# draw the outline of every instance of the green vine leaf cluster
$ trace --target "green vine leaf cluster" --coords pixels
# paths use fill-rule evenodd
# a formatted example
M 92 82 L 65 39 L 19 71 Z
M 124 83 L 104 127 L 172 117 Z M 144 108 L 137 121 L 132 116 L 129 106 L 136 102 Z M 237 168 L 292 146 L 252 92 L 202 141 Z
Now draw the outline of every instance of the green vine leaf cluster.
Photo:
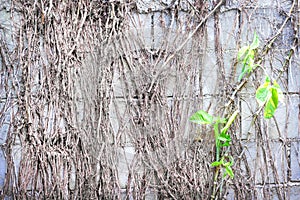
M 248 74 L 252 72 L 252 71 L 256 66 L 254 62 L 255 60 L 255 56 L 257 49 L 259 46 L 259 39 L 256 33 L 254 33 L 254 36 L 253 41 L 250 45 L 242 47 L 238 52 L 238 53 L 237 57 L 238 61 L 242 62 L 243 65 L 241 73 L 238 79 L 239 81 L 243 78 L 245 74 Z
M 264 107 L 264 117 L 265 119 L 269 119 L 273 117 L 278 106 L 278 102 L 283 100 L 283 94 L 278 84 L 275 79 L 271 84 L 271 80 L 267 74 L 266 74 L 265 78 L 265 82 L 260 86 L 258 88 L 256 91 L 256 95 L 255 96 L 258 103 L 261 107 L 261 108 Z M 255 55 L 257 50 L 259 46 L 259 39 L 256 33 L 254 33 L 253 41 L 252 41 L 251 45 L 242 47 L 238 52 L 237 58 L 239 62 L 241 62 L 243 66 L 242 71 L 239 77 L 239 81 L 243 78 L 245 74 L 250 74 L 254 68 L 258 66 L 255 62 Z
M 213 126 L 215 141 L 215 148 L 216 152 L 215 159 L 211 164 L 211 166 L 216 168 L 214 179 L 214 183 L 217 183 L 218 177 L 219 172 L 223 169 L 223 179 L 227 176 L 234 179 L 234 173 L 232 167 L 234 163 L 233 157 L 226 152 L 222 151 L 224 147 L 230 147 L 231 143 L 231 138 L 228 130 L 236 118 L 239 113 L 239 110 L 237 110 L 227 119 L 219 117 L 215 117 L 209 114 L 203 110 L 199 110 L 191 116 L 189 120 L 194 123 L 202 125 L 211 125 Z M 266 74 L 264 83 L 257 88 L 255 97 L 261 109 L 264 108 L 264 118 L 269 119 L 273 117 L 276 110 L 278 106 L 279 101 L 283 101 L 283 94 L 281 89 L 279 85 L 275 80 L 271 81 L 271 78 Z M 253 71 L 257 67 L 263 67 L 255 63 L 256 55 L 258 50 L 259 44 L 259 39 L 256 33 L 254 33 L 253 41 L 250 45 L 242 47 L 238 52 L 237 57 L 238 61 L 242 63 L 242 70 L 239 76 L 238 80 L 241 81 L 245 75 L 250 76 Z M 212 197 L 213 200 L 216 193 L 216 186 L 214 185 Z
M 234 174 L 232 169 L 231 167 L 234 163 L 233 157 L 231 156 L 226 156 L 222 157 L 220 161 L 216 161 L 211 163 L 211 166 L 216 167 L 221 167 L 225 168 L 225 172 L 223 176 L 224 179 L 228 174 L 229 176 L 229 177 L 233 179 L 234 178 Z M 229 160 L 224 160 L 227 159 Z
M 233 113 L 229 118 L 227 121 L 225 118 L 215 117 L 209 114 L 203 110 L 199 110 L 190 117 L 190 121 L 197 124 L 206 124 L 213 125 L 214 131 L 216 151 L 216 159 L 215 161 L 211 163 L 211 166 L 219 168 L 224 168 L 225 172 L 223 176 L 225 177 L 228 175 L 232 178 L 235 176 L 231 167 L 233 165 L 234 161 L 232 156 L 225 155 L 221 155 L 221 148 L 224 147 L 228 147 L 230 146 L 231 138 L 227 131 L 235 119 L 238 114 L 238 110 Z M 231 161 L 226 161 L 229 159 Z M 222 124 L 222 129 L 221 127 Z
M 281 89 L 278 83 L 277 83 L 275 79 L 272 84 L 271 81 L 269 77 L 267 76 L 266 75 L 265 81 L 256 91 L 256 100 L 258 101 L 259 105 L 263 107 L 264 105 L 264 118 L 269 119 L 273 117 L 276 110 L 278 106 L 279 101 L 282 101 L 283 99 L 283 94 Z
M 265 119 L 269 119 L 273 117 L 278 106 L 278 102 L 283 100 L 283 94 L 281 89 L 275 79 L 271 84 L 271 80 L 267 74 L 265 76 L 265 81 L 261 86 L 260 85 L 256 91 L 256 99 L 260 106 L 265 108 L 264 109 L 264 117 Z M 254 33 L 253 41 L 252 41 L 251 45 L 245 46 L 240 49 L 237 56 L 238 61 L 239 61 L 243 64 L 242 70 L 239 76 L 239 81 L 243 78 L 245 74 L 250 74 L 254 68 L 258 66 L 255 62 L 255 55 L 259 46 L 259 39 L 256 33 Z

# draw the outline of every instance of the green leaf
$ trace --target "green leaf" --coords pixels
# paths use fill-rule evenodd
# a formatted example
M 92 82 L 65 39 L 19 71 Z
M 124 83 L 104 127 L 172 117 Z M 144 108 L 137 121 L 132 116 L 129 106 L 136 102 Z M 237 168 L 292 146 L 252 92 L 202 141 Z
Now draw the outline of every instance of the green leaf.
M 243 66 L 242 71 L 239 77 L 239 81 L 241 80 L 246 73 L 250 73 L 254 67 L 254 51 L 252 50 L 250 51 L 248 51 L 248 52 L 243 60 Z
M 276 110 L 278 106 L 279 101 L 282 101 L 283 99 L 283 94 L 280 88 L 280 87 L 276 81 L 274 81 L 272 86 L 270 85 L 271 83 L 270 77 L 266 76 L 264 84 L 259 87 L 256 92 L 256 98 L 259 104 L 262 106 L 265 104 L 264 113 L 264 117 L 267 119 L 269 119 L 273 117 Z
M 278 104 L 278 93 L 276 88 L 271 88 L 271 94 L 272 94 L 268 101 L 267 102 L 265 106 L 264 115 L 265 118 L 268 119 L 272 118 L 274 115 L 276 108 L 277 110 Z
M 249 58 L 247 62 L 247 73 L 250 73 L 253 69 L 255 65 L 254 64 L 254 58 L 250 57 Z
M 214 121 L 217 123 L 221 124 L 225 124 L 227 120 L 224 118 L 223 118 L 218 117 L 214 118 Z
M 271 81 L 269 77 L 270 76 L 266 76 L 265 80 L 265 84 L 269 85 L 269 84 Z
M 253 41 L 251 45 L 250 44 L 250 49 L 253 50 L 258 48 L 259 46 L 259 39 L 255 31 Z
M 230 162 L 227 162 L 223 164 L 224 167 L 228 166 L 232 166 Z
M 249 46 L 242 47 L 239 51 L 238 54 L 237 59 L 238 57 L 238 61 L 241 61 L 241 58 L 243 58 L 242 62 L 243 66 L 242 71 L 238 79 L 239 81 L 243 78 L 246 73 L 250 73 L 255 67 L 256 66 L 254 62 L 255 60 L 255 49 L 257 49 L 259 45 L 259 39 L 256 33 L 254 33 L 254 36 L 252 44 Z
M 245 67 L 248 67 L 249 63 L 249 59 L 252 59 L 250 58 L 254 59 L 254 53 L 252 53 L 252 49 L 251 51 L 248 51 L 248 52 L 245 57 L 244 56 L 243 62 L 242 62 Z
M 232 156 L 229 156 L 230 161 L 230 165 L 231 167 L 234 163 L 234 160 Z
M 255 51 L 254 50 L 250 50 L 248 54 L 249 54 L 248 59 L 252 58 L 250 59 L 254 60 L 255 56 Z
M 218 140 L 219 134 L 219 123 L 217 120 L 216 123 L 214 125 L 214 133 L 216 145 L 216 150 L 217 160 L 219 160 L 219 153 L 221 145 L 220 140 Z
M 226 134 L 220 134 L 217 139 L 223 142 L 230 142 L 231 140 L 230 135 Z
M 234 179 L 232 178 L 234 178 L 234 174 L 232 168 L 229 166 L 225 166 L 226 173 L 230 176 L 230 178 Z
M 231 140 L 230 135 L 226 134 L 220 134 L 217 139 L 220 141 L 221 141 L 220 147 L 221 146 L 223 147 L 230 146 L 230 144 Z
M 272 103 L 276 110 L 278 106 L 278 90 L 275 88 L 271 88 L 272 94 L 272 98 L 271 96 Z
M 222 165 L 222 162 L 220 161 L 214 161 L 216 162 L 212 162 L 211 165 L 211 166 L 216 167 Z
M 216 144 L 219 140 L 218 141 L 219 133 L 219 122 L 217 121 L 214 125 L 214 133 L 216 141 Z M 217 146 L 218 148 L 218 145 Z
M 213 116 L 212 116 L 206 112 L 202 110 L 200 110 L 198 111 L 191 116 L 189 120 L 194 123 L 201 124 L 212 124 L 213 122 Z
M 261 86 L 257 89 L 256 94 L 256 99 L 260 105 L 264 105 L 265 103 L 270 97 L 272 95 L 270 91 L 268 86 L 264 84 L 264 85 Z
M 219 136 L 219 140 L 224 142 L 231 141 L 230 135 L 226 134 L 220 134 Z
M 241 59 L 247 52 L 250 48 L 249 46 L 245 46 L 243 47 L 239 50 L 237 56 L 237 58 L 240 62 Z
M 283 102 L 284 98 L 283 92 L 282 91 L 279 85 L 276 81 L 276 79 L 273 83 L 273 88 L 277 89 L 278 96 L 278 100 L 282 102 Z

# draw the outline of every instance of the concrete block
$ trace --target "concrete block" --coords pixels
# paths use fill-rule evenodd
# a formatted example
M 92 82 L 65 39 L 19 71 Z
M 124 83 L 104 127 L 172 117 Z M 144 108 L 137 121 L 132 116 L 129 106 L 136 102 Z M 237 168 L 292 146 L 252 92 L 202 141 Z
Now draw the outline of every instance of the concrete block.
M 237 35 L 239 27 L 236 9 L 231 11 L 225 12 L 221 14 L 220 15 L 220 39 L 223 51 L 224 50 L 234 50 L 236 49 L 236 45 L 238 41 Z M 212 33 L 207 33 L 210 34 Z M 214 35 L 216 34 L 211 34 Z
M 4 143 L 5 143 L 8 131 L 9 131 L 9 124 L 3 124 L 1 125 L 0 123 L 0 145 Z
M 0 144 L 1 144 L 5 143 L 6 137 L 9 130 L 9 125 L 11 122 L 11 118 L 12 112 L 16 112 L 17 110 L 16 106 L 14 109 L 10 107 L 9 103 L 3 102 L 4 103 L 0 103 Z M 8 99 L 7 101 L 9 101 Z
M 287 71 L 282 72 L 283 68 L 283 64 L 285 63 L 286 55 L 286 50 L 278 49 L 276 49 L 272 51 L 267 55 L 265 57 L 264 62 L 262 62 L 262 67 L 264 68 L 265 72 L 261 70 L 261 71 L 258 72 L 261 74 L 262 81 L 261 79 L 261 85 L 265 80 L 265 76 L 267 75 L 273 80 L 277 79 L 276 81 L 280 86 L 282 91 L 284 92 L 288 92 L 288 87 L 287 89 L 288 83 L 288 76 Z M 278 80 L 279 73 L 280 75 L 279 79 Z
M 143 66 L 143 64 L 148 65 L 150 61 L 145 58 L 145 56 L 134 53 L 130 54 L 126 58 L 130 62 L 129 66 L 126 62 L 120 62 L 121 67 L 118 67 L 114 68 L 113 82 L 112 83 L 114 96 L 119 98 L 121 97 L 125 97 L 128 95 L 132 97 L 136 96 L 137 91 L 146 91 L 148 88 L 150 84 L 151 71 L 146 70 Z M 150 77 L 146 77 L 146 72 L 149 76 Z M 138 51 L 142 51 L 141 48 L 140 50 L 136 50 Z M 133 52 L 135 51 L 134 49 Z M 137 55 L 132 55 L 135 54 Z
M 116 140 L 122 144 L 126 144 L 131 143 L 130 135 L 125 133 L 131 133 L 132 124 L 133 122 L 130 116 L 130 105 L 127 105 L 125 100 L 123 99 L 116 99 L 118 100 L 113 100 L 113 102 L 110 106 L 110 111 L 109 116 L 111 125 L 113 129 Z
M 166 8 L 173 8 L 175 5 L 180 7 L 181 9 L 186 10 L 190 10 L 190 3 L 194 3 L 192 2 L 194 1 L 190 2 L 186 0 L 182 0 L 178 2 L 176 0 L 175 2 L 171 0 L 139 0 L 137 1 L 136 2 L 137 8 L 139 13 L 145 13 L 159 11 L 166 10 Z
M 151 48 L 154 44 L 154 27 L 152 26 L 153 20 L 152 14 L 133 14 L 131 19 L 130 22 L 129 27 L 131 27 L 129 30 L 133 36 L 141 42 L 147 49 L 151 49 Z
M 248 7 L 252 8 L 256 7 L 259 8 L 273 8 L 277 6 L 277 4 L 273 1 L 275 0 L 267 0 L 249 1 L 245 1 L 233 0 L 229 0 L 231 1 L 226 1 L 224 8 L 224 9 L 237 8 L 243 7 L 250 8 Z
M 184 46 L 184 48 L 189 50 L 193 42 L 193 38 L 189 38 L 189 31 L 193 29 L 194 25 L 192 21 L 188 19 L 189 15 L 185 12 L 180 11 L 176 17 L 174 13 L 157 12 L 146 14 L 133 14 L 129 26 L 130 28 L 128 33 L 133 36 L 132 38 L 138 41 L 143 48 L 154 51 L 159 49 L 164 50 L 170 49 L 173 51 L 183 44 L 184 40 L 189 39 Z
M 262 42 L 268 39 L 275 34 L 274 28 L 277 24 L 280 25 L 281 23 L 281 19 L 277 18 L 274 17 L 274 12 L 277 12 L 273 9 L 266 9 L 258 8 L 256 9 L 246 9 L 242 14 L 242 18 L 243 22 L 241 26 L 242 46 L 246 45 L 250 45 L 253 39 L 254 32 L 256 32 L 261 42 Z
M 286 104 L 288 111 L 287 130 L 287 134 L 289 138 L 299 138 L 300 134 L 300 129 L 299 131 L 300 126 L 299 115 L 299 109 L 300 96 L 298 95 L 290 95 L 290 96 L 286 98 L 286 100 L 287 104 Z
M 130 171 L 132 176 L 133 171 L 135 172 L 133 173 L 138 173 L 138 169 L 136 167 L 134 162 L 136 161 L 135 156 L 135 151 L 134 147 L 130 147 L 128 146 L 121 149 L 121 147 L 118 152 L 119 155 L 118 170 L 119 183 L 121 188 L 126 188 L 126 186 L 128 182 L 128 178 Z
M 278 4 L 275 3 L 274 0 L 259 0 L 257 1 L 249 1 L 247 2 L 247 6 L 259 7 L 264 8 L 273 8 L 277 6 Z
M 299 110 L 298 106 L 299 102 L 299 95 L 290 96 L 285 96 L 284 101 L 279 103 L 277 110 L 275 111 L 274 118 L 269 119 L 265 119 L 262 117 L 264 110 L 261 111 L 261 117 L 257 120 L 262 120 L 263 124 L 266 126 L 269 139 L 297 138 L 299 134 L 298 127 L 298 114 Z M 242 99 L 241 104 L 241 118 L 242 116 L 241 127 L 242 129 L 241 138 L 245 139 L 249 137 L 250 138 L 255 139 L 255 127 L 250 127 L 253 115 L 258 109 L 258 105 L 254 93 L 250 94 L 242 93 L 240 97 Z
M 201 85 L 203 86 L 202 91 L 203 91 L 203 95 L 212 94 L 218 93 L 217 92 L 218 74 L 218 67 L 216 61 L 215 53 L 212 51 L 207 51 L 203 56 L 203 61 L 205 68 L 203 68 L 202 73 L 202 83 Z
M 272 183 L 276 183 L 277 182 L 282 183 L 287 182 L 288 179 L 287 174 L 288 168 L 288 164 L 287 151 L 288 151 L 286 146 L 280 142 L 277 142 L 273 141 L 275 142 L 270 142 L 270 150 L 268 150 L 271 154 L 273 159 L 272 160 L 270 155 L 269 158 L 270 159 L 268 162 L 270 170 L 270 177 L 266 178 Z
M 15 45 L 13 41 L 13 35 L 17 33 L 18 29 L 16 29 L 16 27 L 20 27 L 19 24 L 21 22 L 19 13 L 17 12 L 13 12 L 13 15 L 10 11 L 12 3 L 7 3 L 11 1 L 5 1 L 0 3 L 0 33 L 7 46 L 10 51 L 13 51 Z M 1 8 L 3 8 L 5 9 L 1 9 Z
M 290 188 L 290 194 L 289 199 L 292 200 L 296 200 L 300 199 L 300 188 L 299 184 L 297 187 L 296 185 L 291 187 Z
M 286 155 L 287 155 L 286 150 L 282 143 L 278 142 L 270 142 L 269 140 L 270 150 L 268 150 L 267 144 L 262 144 L 258 146 L 255 142 L 251 142 L 245 143 L 245 154 L 247 158 L 247 161 L 251 170 L 251 173 L 254 179 L 254 184 L 265 184 L 281 182 L 280 183 L 287 181 L 287 173 L 288 163 Z
M 10 14 L 11 14 L 9 10 L 9 7 L 6 6 L 8 6 L 7 2 L 2 2 L 0 5 L 1 5 L 0 10 L 0 22 L 1 28 L 0 30 L 8 31 L 12 26 L 12 22 L 10 18 Z M 7 8 L 7 10 L 5 9 L 1 9 L 3 5 L 4 8 Z
M 17 136 L 15 142 L 15 143 L 12 149 L 12 156 L 14 164 L 15 172 L 14 170 L 15 174 L 15 177 L 19 177 L 18 176 L 20 164 L 22 157 L 22 148 L 20 140 Z
M 215 41 L 214 28 L 215 22 L 213 17 L 210 17 L 206 22 L 206 39 L 205 37 L 206 41 L 206 49 L 204 47 L 203 50 L 213 50 L 215 49 L 214 43 Z
M 127 67 L 128 66 L 124 66 L 124 68 L 116 68 L 114 69 L 114 73 L 112 83 L 113 90 L 114 96 L 119 98 L 120 97 L 124 97 L 128 94 L 127 93 L 125 93 L 129 91 L 131 87 L 133 87 L 131 82 L 126 80 L 128 79 L 127 74 L 128 72 L 129 74 Z M 121 71 L 121 70 L 123 70 L 122 74 Z M 127 84 L 129 85 L 126 85 Z
M 255 196 L 254 195 L 253 199 L 268 199 L 277 200 L 282 199 L 281 197 L 280 199 L 277 193 L 276 187 L 272 187 L 272 186 L 267 185 L 265 186 L 260 186 L 256 187 L 254 192 Z M 279 190 L 283 190 L 281 187 Z
M 254 95 L 255 94 L 246 94 L 246 93 L 241 95 L 241 113 L 240 111 L 241 119 L 241 130 L 240 134 L 238 138 L 243 139 L 254 139 L 256 135 L 255 129 L 255 125 L 253 123 L 252 125 L 253 115 L 254 115 L 256 111 L 257 105 Z
M 294 38 L 294 32 L 290 30 L 293 30 L 293 27 L 290 21 L 288 21 L 288 22 L 282 32 L 282 33 L 274 43 L 274 46 L 278 47 L 279 49 L 288 50 L 290 49 L 293 44 Z M 287 17 L 285 15 L 283 16 L 278 16 L 277 19 L 278 19 L 282 18 L 283 20 Z
M 156 12 L 155 14 L 154 12 L 151 20 L 153 20 L 151 30 L 153 34 L 153 38 L 151 46 L 151 49 L 155 49 L 156 50 L 160 49 L 165 50 L 166 46 L 170 45 L 175 44 L 176 40 L 176 30 L 180 27 L 177 27 L 178 25 L 175 20 L 173 15 L 164 13 Z
M 291 142 L 291 158 L 290 162 L 291 174 L 291 181 L 300 181 L 300 142 Z
M 195 92 L 199 94 L 200 92 L 201 83 L 199 79 L 200 69 L 199 71 L 200 66 L 197 65 L 198 58 L 192 57 L 193 56 L 186 58 L 182 58 L 182 66 L 179 62 L 178 64 L 179 57 L 176 62 L 175 64 L 175 62 L 171 64 L 169 69 L 167 73 L 165 73 L 165 76 L 159 81 L 160 87 L 161 90 L 162 88 L 164 94 L 169 97 L 173 96 L 182 97 L 189 97 L 193 96 Z M 176 66 L 177 64 L 177 67 L 173 67 L 174 65 Z
M 11 4 L 11 1 L 9 0 L 0 0 L 0 4 L 2 7 L 2 8 L 7 10 L 8 12 Z
M 185 44 L 183 48 L 184 49 L 190 53 L 192 53 L 191 50 L 194 43 L 198 43 L 199 39 L 198 40 L 199 35 L 198 36 L 196 32 L 192 37 L 191 33 L 196 29 L 197 23 L 194 23 L 194 21 L 191 17 L 189 13 L 185 12 L 178 12 L 178 16 L 172 15 L 172 18 L 175 18 L 176 22 L 171 28 L 172 32 L 172 33 L 169 38 L 170 44 L 174 45 L 173 49 L 178 49 L 179 46 L 180 48 L 184 42 Z M 196 40 L 193 38 L 197 38 Z M 198 32 L 199 33 L 199 29 Z
M 236 50 L 227 50 L 223 52 L 223 57 L 225 72 L 225 76 L 227 80 L 232 80 L 234 81 L 232 82 L 237 83 L 242 67 L 243 66 L 239 65 L 234 66 L 234 65 L 236 61 L 238 51 Z M 233 81 L 229 81 L 231 82 Z
M 199 78 L 199 74 L 202 68 L 201 64 L 202 55 L 196 54 L 187 54 L 187 56 L 176 56 L 167 64 L 166 64 L 162 71 L 162 65 L 164 65 L 164 61 L 157 62 L 151 58 L 151 51 L 143 50 L 145 52 L 135 55 L 128 55 L 127 59 L 133 63 L 129 66 L 125 63 L 120 63 L 120 68 L 114 68 L 113 87 L 114 96 L 119 98 L 124 97 L 131 96 L 132 98 L 138 94 L 144 93 L 147 94 L 153 79 L 156 77 L 157 73 L 159 73 L 158 77 L 155 81 L 153 89 L 159 91 L 160 94 L 170 97 L 176 94 L 179 96 L 191 96 L 196 89 L 199 93 L 200 87 Z M 142 49 L 138 50 L 142 52 Z M 170 52 L 169 56 L 173 52 Z
M 294 55 L 296 56 L 294 60 L 289 65 L 288 72 L 288 91 L 294 93 L 299 93 L 300 91 L 300 68 L 299 64 L 300 60 L 300 56 L 298 55 Z
M 146 195 L 145 198 L 145 200 L 154 200 L 158 199 L 158 196 L 156 192 L 154 191 L 149 190 Z
M 4 184 L 6 172 L 6 161 L 4 153 L 1 147 L 0 150 L 0 188 L 1 190 Z
M 243 154 L 246 156 L 247 160 L 247 164 L 250 170 L 249 172 L 254 178 L 255 174 L 255 164 L 257 153 L 256 143 L 248 141 L 249 142 L 244 141 L 242 145 L 243 145 Z M 244 171 L 246 170 L 246 164 L 245 162 L 241 162 L 241 170 Z
M 269 119 L 265 119 L 265 123 L 267 127 L 267 133 L 270 139 L 279 139 L 287 138 L 288 136 L 286 133 L 287 116 L 288 111 L 286 106 L 282 103 L 279 103 L 278 107 L 276 110 L 274 114 L 274 118 Z

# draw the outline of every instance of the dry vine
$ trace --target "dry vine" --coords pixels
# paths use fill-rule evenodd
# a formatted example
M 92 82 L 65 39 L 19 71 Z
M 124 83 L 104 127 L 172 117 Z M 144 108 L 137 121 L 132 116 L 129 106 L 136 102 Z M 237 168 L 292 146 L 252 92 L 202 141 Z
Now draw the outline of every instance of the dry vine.
M 6 175 L 1 197 L 10 196 L 17 199 L 35 198 L 40 199 L 143 199 L 147 198 L 168 199 L 209 199 L 212 193 L 214 172 L 210 164 L 214 157 L 213 136 L 209 128 L 200 129 L 187 122 L 190 114 L 200 108 L 225 117 L 238 107 L 241 111 L 248 106 L 250 114 L 238 119 L 231 131 L 235 134 L 231 152 L 235 158 L 235 180 L 221 179 L 217 187 L 218 199 L 234 193 L 236 199 L 269 198 L 272 190 L 268 185 L 273 185 L 279 199 L 287 198 L 290 179 L 282 169 L 277 168 L 271 145 L 280 144 L 283 159 L 289 160 L 288 153 L 291 143 L 289 136 L 280 129 L 277 118 L 273 118 L 281 139 L 270 139 L 270 123 L 262 122 L 260 110 L 254 109 L 249 100 L 254 93 L 247 93 L 247 88 L 258 87 L 263 69 L 259 68 L 250 76 L 238 83 L 236 79 L 238 68 L 236 60 L 225 61 L 231 52 L 226 51 L 223 21 L 229 12 L 234 20 L 231 32 L 225 34 L 235 39 L 233 59 L 247 31 L 252 32 L 251 23 L 258 10 L 255 4 L 247 0 L 238 2 L 226 0 L 218 1 L 171 1 L 168 5 L 161 1 L 153 1 L 160 6 L 143 9 L 144 1 L 106 1 L 88 0 L 32 1 L 14 0 L 0 7 L 0 11 L 6 10 L 10 13 L 12 24 L 11 36 L 12 46 L 5 34 L 8 30 L 0 24 L 1 92 L 0 127 L 9 125 L 5 142 L 1 146 L 6 159 Z M 288 76 L 288 72 L 299 46 L 298 36 L 299 18 L 296 14 L 300 3 L 295 0 L 286 7 L 283 0 L 278 8 L 280 12 L 274 12 L 281 21 L 273 26 L 280 28 L 261 40 L 264 46 L 257 61 L 263 66 L 271 66 L 267 69 L 285 86 L 285 93 L 288 99 L 290 94 L 283 76 Z M 244 123 L 248 125 L 249 138 L 243 136 Z M 254 145 L 256 155 L 251 155 L 247 145 Z M 277 60 L 281 63 L 279 70 L 271 64 Z M 291 31 L 289 40 L 285 41 L 281 37 Z M 206 69 L 210 62 L 215 62 L 215 69 Z M 210 35 L 213 31 L 214 35 L 212 46 Z M 276 47 L 280 44 L 286 47 L 280 50 Z M 9 112 L 9 120 L 4 119 Z M 249 160 L 253 156 L 257 160 Z M 210 81 L 215 76 L 216 80 Z

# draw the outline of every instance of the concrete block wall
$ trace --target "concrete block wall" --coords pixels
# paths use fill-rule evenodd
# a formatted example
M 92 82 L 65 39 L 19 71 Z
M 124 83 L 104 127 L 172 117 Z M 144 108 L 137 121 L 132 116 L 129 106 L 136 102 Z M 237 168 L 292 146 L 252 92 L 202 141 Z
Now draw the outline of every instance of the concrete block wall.
M 237 95 L 240 102 L 241 118 L 241 128 L 236 137 L 243 143 L 244 150 L 250 169 L 251 186 L 253 187 L 252 198 L 263 199 L 275 199 L 280 198 L 293 199 L 297 199 L 297 191 L 300 191 L 299 182 L 299 165 L 299 141 L 299 90 L 300 86 L 299 81 L 299 73 L 300 69 L 298 65 L 299 58 L 296 54 L 295 60 L 290 62 L 287 73 L 283 75 L 279 82 L 285 95 L 284 102 L 280 104 L 274 118 L 269 120 L 264 120 L 260 114 L 258 117 L 259 125 L 250 125 L 254 114 L 259 110 L 255 98 L 255 92 L 258 83 L 263 81 L 263 75 L 257 76 L 250 80 L 246 87 Z M 223 56 L 226 76 L 229 76 L 231 71 L 235 64 L 237 51 L 240 47 L 251 43 L 255 31 L 258 35 L 262 45 L 273 36 L 284 21 L 284 17 L 277 9 L 288 12 L 292 4 L 282 1 L 278 1 L 275 5 L 274 1 L 260 1 L 244 3 L 240 1 L 227 1 L 225 6 L 221 7 L 220 20 L 220 43 L 223 49 Z M 215 95 L 219 90 L 217 83 L 218 77 L 218 68 L 214 43 L 216 39 L 214 32 L 215 24 L 214 17 L 210 17 L 206 23 L 206 32 L 207 34 L 205 47 L 199 47 L 201 54 L 198 54 L 201 59 L 201 66 L 198 72 L 203 77 L 199 84 L 202 90 L 203 95 Z M 169 32 L 156 25 L 156 19 L 151 25 L 151 20 L 158 18 L 159 10 L 163 9 L 158 2 L 151 3 L 147 1 L 139 1 L 140 18 L 142 26 L 133 28 L 136 32 L 147 33 L 144 38 L 146 48 L 151 46 L 157 48 L 163 47 L 157 42 Z M 275 42 L 274 49 L 265 59 L 264 66 L 269 74 L 276 77 L 276 71 L 281 69 L 287 52 L 293 41 L 292 25 L 288 23 L 283 32 L 283 35 Z M 228 193 L 227 199 L 239 198 L 236 192 Z M 241 68 L 240 65 L 233 78 L 237 81 Z M 281 194 L 277 188 L 287 187 Z M 172 98 L 172 78 L 171 81 L 170 93 L 168 93 Z M 242 3 L 244 7 L 242 10 L 238 10 Z M 260 144 L 261 140 L 266 144 Z M 144 17 L 151 15 L 154 17 Z M 205 105 L 210 100 L 206 100 Z M 151 39 L 151 30 L 152 34 L 153 39 Z M 153 13 L 149 12 L 151 9 Z
M 218 84 L 219 69 L 215 47 L 215 19 L 213 15 L 206 21 L 203 41 L 196 41 L 198 35 L 191 38 L 179 53 L 185 54 L 182 60 L 173 60 L 166 66 L 166 70 L 159 69 L 163 62 L 150 61 L 152 68 L 143 69 L 144 64 L 139 57 L 144 55 L 136 53 L 135 68 L 132 72 L 129 66 L 124 66 L 124 77 L 120 69 L 115 68 L 112 84 L 114 101 L 110 104 L 110 111 L 109 115 L 114 134 L 119 137 L 122 145 L 116 150 L 119 156 L 117 165 L 119 182 L 120 187 L 125 190 L 132 167 L 137 160 L 138 156 L 129 131 L 136 130 L 128 112 L 138 100 L 133 98 L 132 105 L 128 105 L 126 94 L 134 97 L 135 87 L 131 77 L 138 83 L 137 87 L 143 91 L 149 87 L 149 83 L 156 73 L 162 73 L 165 78 L 161 83 L 167 102 L 157 102 L 167 104 L 169 109 L 161 110 L 161 116 L 167 116 L 169 111 L 177 105 L 183 110 L 176 119 L 182 134 L 177 137 L 185 141 L 170 140 L 169 146 L 171 150 L 175 149 L 174 154 L 186 153 L 186 143 L 194 139 L 194 133 L 197 129 L 186 120 L 195 110 L 211 108 L 210 113 L 214 111 L 214 106 L 221 101 L 216 95 L 223 90 Z M 255 98 L 255 90 L 258 86 L 257 80 L 263 80 L 262 74 L 257 74 L 237 96 L 238 104 L 241 112 L 240 119 L 240 130 L 236 132 L 236 138 L 242 145 L 241 155 L 245 155 L 250 172 L 245 172 L 245 162 L 233 167 L 241 169 L 241 174 L 245 173 L 249 178 L 247 183 L 252 190 L 251 195 L 253 199 L 275 199 L 284 197 L 288 199 L 298 199 L 300 192 L 300 131 L 299 124 L 300 84 L 299 51 L 295 51 L 295 55 L 289 64 L 287 72 L 279 82 L 285 94 L 284 104 L 281 103 L 273 119 L 265 120 L 259 115 L 258 123 L 251 125 L 252 118 L 258 108 Z M 233 80 L 237 81 L 241 67 L 236 65 L 236 55 L 239 47 L 251 42 L 255 30 L 259 36 L 262 44 L 275 34 L 285 17 L 279 12 L 284 11 L 288 12 L 291 4 L 286 1 L 265 1 L 259 0 L 254 2 L 229 0 L 220 8 L 219 21 L 220 32 L 219 39 L 223 52 L 224 72 L 227 80 L 233 72 Z M 124 33 L 129 35 L 132 48 L 132 52 L 139 52 L 141 48 L 149 54 L 159 50 L 165 50 L 166 45 L 173 45 L 166 54 L 172 54 L 189 36 L 189 29 L 193 29 L 192 24 L 185 23 L 186 18 L 190 16 L 186 10 L 190 8 L 187 2 L 181 0 L 183 11 L 177 14 L 180 20 L 174 20 L 175 14 L 171 12 L 165 12 L 160 1 L 136 0 L 137 9 L 130 17 L 129 29 Z M 267 70 L 272 76 L 276 76 L 276 72 L 281 68 L 284 59 L 293 39 L 293 26 L 289 23 L 284 29 L 283 36 L 276 40 L 274 50 L 268 55 L 264 64 Z M 1 86 L 0 109 L 0 174 L 0 188 L 4 183 L 6 168 L 6 157 L 3 150 L 13 110 L 12 108 L 4 108 L 7 100 L 7 91 Z M 0 34 L 12 48 L 13 44 L 8 37 L 11 24 L 9 12 L 4 5 L 9 6 L 8 1 L 1 0 L 0 5 Z M 14 158 L 16 165 L 20 159 L 20 147 L 17 143 L 14 149 Z M 226 198 L 230 199 L 239 198 L 238 194 L 233 185 Z M 81 110 L 86 102 L 80 102 L 78 108 L 78 120 L 82 118 Z M 158 198 L 156 193 L 149 191 L 146 196 L 149 200 Z M 170 153 L 166 163 L 174 161 L 178 156 Z M 139 72 L 143 70 L 149 74 L 150 79 L 146 80 L 147 76 L 139 77 Z M 176 68 L 182 62 L 190 68 L 180 69 Z M 152 130 L 139 130 L 147 134 L 156 133 Z M 161 149 L 149 156 L 155 157 L 155 153 L 163 152 L 167 149 Z M 154 114 L 155 120 L 165 120 Z M 278 194 L 277 188 L 287 188 Z M 161 1 L 167 5 L 173 1 Z M 78 90 L 78 97 L 82 98 L 82 94 Z M 5 71 L 0 64 L 1 73 Z M 145 169 L 136 167 L 140 172 Z M 159 167 L 159 162 L 152 165 Z M 124 90 L 128 84 L 128 91 Z M 198 98 L 202 94 L 202 101 Z M 175 104 L 175 100 L 181 103 Z M 242 6 L 242 10 L 238 9 Z
M 7 136 L 12 134 L 12 130 L 13 128 L 11 123 L 13 120 L 17 110 L 16 105 L 15 91 L 14 91 L 13 87 L 15 83 L 17 75 L 16 71 L 13 67 L 4 65 L 8 61 L 8 57 L 2 57 L 7 53 L 11 53 L 15 46 L 13 35 L 16 31 L 13 19 L 17 21 L 18 17 L 17 15 L 10 15 L 10 1 L 0 0 L 0 44 L 1 48 L 0 59 L 0 191 L 2 191 L 8 169 L 8 165 L 7 160 L 9 159 L 15 164 L 11 167 L 13 171 L 17 172 L 20 163 L 21 147 L 18 138 L 13 141 L 7 141 Z M 15 143 L 14 148 L 10 156 L 8 153 L 7 147 L 11 142 Z M 11 73 L 8 77 L 8 70 Z

